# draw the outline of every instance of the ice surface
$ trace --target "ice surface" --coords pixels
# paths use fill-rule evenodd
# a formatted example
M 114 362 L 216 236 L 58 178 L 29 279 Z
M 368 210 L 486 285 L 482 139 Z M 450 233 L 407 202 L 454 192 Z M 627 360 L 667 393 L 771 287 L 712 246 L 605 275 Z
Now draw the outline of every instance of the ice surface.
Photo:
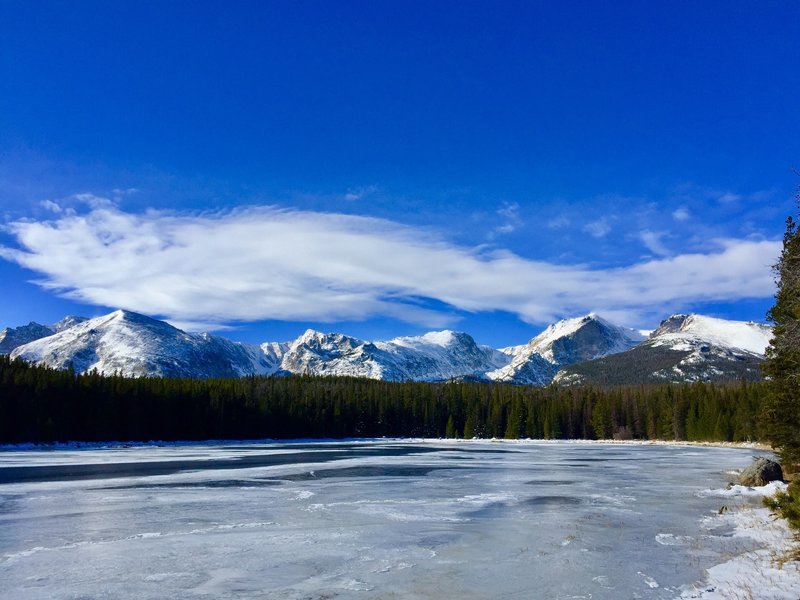
M 724 488 L 726 472 L 742 468 L 752 461 L 751 449 L 549 443 L 390 441 L 212 445 L 0 452 L 0 598 L 408 598 L 514 598 L 671 599 L 724 585 L 725 564 L 738 555 L 765 551 L 770 539 L 734 534 L 749 510 L 718 514 L 720 506 L 758 506 L 758 499 L 748 495 L 723 496 L 707 492 L 709 486 Z

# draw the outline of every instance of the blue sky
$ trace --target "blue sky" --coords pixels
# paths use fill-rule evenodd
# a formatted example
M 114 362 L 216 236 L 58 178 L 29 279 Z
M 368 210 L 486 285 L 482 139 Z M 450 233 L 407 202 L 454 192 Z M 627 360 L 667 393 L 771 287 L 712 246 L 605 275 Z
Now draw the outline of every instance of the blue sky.
M 693 311 L 722 317 L 763 321 L 774 290 L 770 271 L 800 178 L 800 35 L 800 4 L 793 2 L 614 3 L 582 2 L 16 2 L 1 0 L 0 13 L 0 326 L 56 321 L 66 314 L 98 315 L 123 306 L 196 330 L 216 329 L 235 339 L 254 341 L 293 339 L 308 326 L 376 340 L 446 327 L 468 331 L 480 342 L 498 346 L 524 342 L 554 319 L 595 311 L 621 324 L 650 329 L 671 313 Z

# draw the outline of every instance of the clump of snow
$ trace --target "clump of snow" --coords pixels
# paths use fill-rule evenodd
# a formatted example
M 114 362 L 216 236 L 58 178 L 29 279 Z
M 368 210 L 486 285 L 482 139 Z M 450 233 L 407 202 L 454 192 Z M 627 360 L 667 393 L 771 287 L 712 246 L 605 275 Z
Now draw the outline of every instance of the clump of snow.
M 712 490 L 703 491 L 701 495 L 728 497 L 741 497 L 739 496 L 759 497 L 774 496 L 776 493 L 785 491 L 788 486 L 786 483 L 779 481 L 774 481 L 764 486 L 752 487 L 740 485 L 733 485 L 726 489 Z

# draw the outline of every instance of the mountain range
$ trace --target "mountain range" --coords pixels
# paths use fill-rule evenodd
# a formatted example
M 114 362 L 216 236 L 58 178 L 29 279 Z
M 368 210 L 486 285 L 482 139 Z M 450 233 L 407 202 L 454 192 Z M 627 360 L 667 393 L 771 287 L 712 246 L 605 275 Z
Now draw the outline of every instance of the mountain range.
M 52 368 L 128 376 L 190 377 L 195 378 L 296 374 L 352 376 L 401 381 L 483 380 L 535 385 L 612 384 L 655 382 L 760 379 L 759 365 L 771 337 L 771 327 L 761 324 L 718 319 L 699 315 L 672 315 L 649 335 L 613 324 L 595 314 L 558 321 L 523 345 L 497 349 L 477 344 L 469 334 L 447 330 L 372 342 L 340 334 L 309 330 L 293 341 L 268 342 L 258 345 L 235 342 L 216 335 L 187 333 L 165 322 L 123 309 L 97 318 L 68 317 L 54 325 L 30 324 L 0 331 L 0 353 Z

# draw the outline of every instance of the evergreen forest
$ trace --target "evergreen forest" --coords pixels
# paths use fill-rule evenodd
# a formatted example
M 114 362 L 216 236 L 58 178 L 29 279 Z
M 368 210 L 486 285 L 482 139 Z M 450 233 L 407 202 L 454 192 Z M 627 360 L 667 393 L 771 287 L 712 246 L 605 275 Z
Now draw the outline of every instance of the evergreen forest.
M 580 439 L 614 438 L 618 439 L 716 441 L 756 441 L 765 437 L 759 417 L 764 383 L 742 381 L 731 384 L 700 383 L 602 387 L 538 387 L 476 382 L 390 382 L 366 379 L 304 376 L 209 379 L 130 378 L 52 370 L 0 355 L 0 443 L 10 444 L 67 441 L 111 441 L 405 437 Z

